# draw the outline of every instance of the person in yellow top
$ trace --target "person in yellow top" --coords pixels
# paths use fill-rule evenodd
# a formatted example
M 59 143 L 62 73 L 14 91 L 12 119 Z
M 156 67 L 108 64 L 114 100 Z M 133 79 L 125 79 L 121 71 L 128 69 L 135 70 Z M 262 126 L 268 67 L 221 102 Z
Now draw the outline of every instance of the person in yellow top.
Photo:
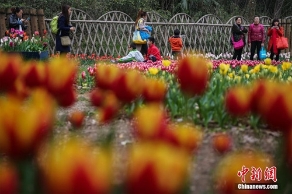
M 172 56 L 177 57 L 181 57 L 182 51 L 183 46 L 182 39 L 180 36 L 180 31 L 177 29 L 174 30 L 174 35 L 169 38 L 169 42 L 170 42 L 172 52 Z

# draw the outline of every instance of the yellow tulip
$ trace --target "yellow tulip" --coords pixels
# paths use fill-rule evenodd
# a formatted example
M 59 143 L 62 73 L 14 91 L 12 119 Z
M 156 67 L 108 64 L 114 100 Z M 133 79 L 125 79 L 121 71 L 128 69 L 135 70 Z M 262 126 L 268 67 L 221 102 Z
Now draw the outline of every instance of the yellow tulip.
M 158 68 L 152 67 L 151 66 L 148 70 L 151 75 L 155 75 L 159 72 Z

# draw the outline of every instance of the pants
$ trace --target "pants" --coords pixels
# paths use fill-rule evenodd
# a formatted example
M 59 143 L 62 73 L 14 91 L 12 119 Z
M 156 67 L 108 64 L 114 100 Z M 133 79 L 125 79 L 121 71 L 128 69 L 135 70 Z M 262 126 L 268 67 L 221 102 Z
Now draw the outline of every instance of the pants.
M 173 55 L 174 59 L 181 58 L 182 56 L 182 55 L 181 51 L 172 51 L 172 57 Z
M 243 48 L 239 49 L 234 49 L 234 53 L 232 58 L 233 60 L 238 59 L 236 60 L 241 60 L 241 56 L 242 54 Z
M 141 46 L 141 50 L 140 51 L 143 56 L 146 55 L 147 55 L 148 48 L 147 44 L 142 44 Z
M 251 44 L 251 49 L 250 60 L 253 60 L 255 52 L 256 49 L 257 51 L 257 60 L 260 60 L 259 55 L 261 47 L 262 42 L 260 41 L 252 41 Z
M 273 60 L 275 53 L 273 51 L 273 47 L 272 45 L 271 50 L 270 59 Z M 278 48 L 278 54 L 276 54 L 276 56 L 275 60 L 278 61 L 279 61 L 280 50 Z

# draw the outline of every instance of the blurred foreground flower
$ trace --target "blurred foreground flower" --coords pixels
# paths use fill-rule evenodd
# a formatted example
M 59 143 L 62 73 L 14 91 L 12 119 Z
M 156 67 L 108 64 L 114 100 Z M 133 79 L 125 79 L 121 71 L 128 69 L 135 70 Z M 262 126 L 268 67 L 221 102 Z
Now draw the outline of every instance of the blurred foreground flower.
M 289 130 L 292 125 L 292 93 L 286 91 L 291 91 L 292 85 L 285 83 L 280 83 L 267 80 L 260 80 L 255 82 L 253 87 L 252 106 L 253 110 L 261 116 L 264 120 L 268 124 L 274 129 L 284 131 Z
M 119 110 L 121 105 L 115 94 L 111 91 L 107 91 L 104 93 L 104 97 L 97 111 L 96 119 L 102 124 L 104 124 L 110 122 L 117 114 Z
M 203 132 L 201 128 L 200 127 L 185 123 L 186 124 L 173 124 L 168 127 L 170 128 L 167 133 L 169 134 L 167 139 L 174 145 L 185 150 L 190 153 L 197 151 L 197 150 L 201 143 L 203 138 Z
M 113 90 L 118 99 L 123 102 L 128 103 L 134 100 L 139 97 L 142 93 L 144 86 L 144 82 L 145 82 L 144 78 L 141 73 L 136 70 L 123 70 L 125 71 L 121 71 L 120 75 L 115 81 L 113 84 Z
M 167 90 L 167 86 L 165 82 L 162 80 L 151 78 L 147 78 L 145 82 L 145 86 L 143 92 L 143 98 L 144 98 L 146 102 L 162 102 L 164 99 L 166 95 Z
M 187 94 L 192 96 L 195 95 L 202 95 L 205 91 L 208 84 L 209 79 L 208 66 L 208 62 L 206 59 L 198 57 L 190 56 L 189 56 L 182 58 L 178 63 L 177 75 L 178 81 L 179 81 L 181 90 Z
M 272 173 L 271 171 L 276 168 L 274 168 L 273 163 L 270 157 L 262 153 L 253 151 L 249 151 L 245 150 L 232 153 L 226 156 L 218 165 L 215 171 L 214 177 L 215 187 L 217 193 L 224 194 L 265 194 L 271 192 L 268 190 L 241 190 L 237 189 L 237 184 L 246 183 L 272 183 L 274 178 L 278 175 Z M 273 172 L 276 173 L 276 171 Z
M 5 96 L 0 99 L 0 105 L 1 109 L 0 114 L 0 152 L 4 153 L 13 158 L 19 158 L 23 157 L 32 156 L 39 147 L 43 142 L 52 128 L 54 120 L 55 114 L 55 102 L 49 94 L 44 90 L 37 90 L 33 92 L 32 91 L 30 99 L 23 101 L 15 97 L 11 96 Z
M 41 152 L 40 161 L 40 165 L 44 183 L 45 189 L 49 193 L 76 194 L 84 193 L 85 194 L 103 194 L 110 193 L 112 174 L 111 170 L 112 168 L 110 153 L 103 150 L 100 150 L 88 145 L 81 139 L 69 138 L 71 139 L 65 141 L 57 138 L 58 139 Z
M 130 194 L 163 194 L 174 194 L 181 193 L 186 185 L 188 177 L 188 170 L 191 160 L 190 156 L 184 152 L 173 147 L 168 145 L 156 144 L 150 143 L 152 144 L 138 144 L 132 147 L 130 151 L 129 158 L 129 164 L 127 172 L 126 183 L 127 193 Z M 169 174 L 171 171 L 171 176 Z
M 252 95 L 251 97 L 251 92 L 248 87 L 242 86 L 236 86 L 232 88 L 231 88 L 226 92 L 225 97 L 225 107 L 228 113 L 234 116 L 245 116 L 250 112 L 251 108 L 251 101 Z
M 0 161 L 0 193 L 3 194 L 17 194 L 19 185 L 18 178 L 19 178 L 15 167 L 9 163 L 3 162 Z
M 167 127 L 166 113 L 162 105 L 160 104 L 152 103 L 154 104 L 148 104 L 143 107 L 138 108 L 136 112 L 134 113 L 134 117 L 133 121 L 135 133 L 139 139 L 144 140 L 160 140 L 164 138 L 166 133 Z
M 22 60 L 19 55 L 9 55 L 5 53 L 1 52 L 0 53 L 0 59 L 1 57 L 0 64 L 0 92 L 4 91 L 4 92 L 9 90 L 13 87 L 14 83 L 16 80 L 20 71 L 20 66 L 22 62 Z

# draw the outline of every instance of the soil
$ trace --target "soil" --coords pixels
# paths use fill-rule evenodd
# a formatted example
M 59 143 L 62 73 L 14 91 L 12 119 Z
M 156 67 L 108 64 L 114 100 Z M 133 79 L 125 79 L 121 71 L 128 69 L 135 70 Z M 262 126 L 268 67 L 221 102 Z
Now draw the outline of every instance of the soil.
M 94 117 L 95 113 L 95 109 L 90 104 L 88 94 L 80 94 L 78 97 L 78 101 L 71 107 L 64 109 L 59 109 L 57 113 L 57 124 L 55 133 L 67 136 L 70 132 L 71 125 L 67 120 L 66 122 L 67 115 L 76 110 L 84 111 L 87 115 L 83 127 L 79 132 L 80 135 L 89 141 L 95 141 L 104 138 L 110 131 L 114 127 L 116 131 L 114 143 L 116 150 L 119 154 L 116 158 L 115 168 L 119 169 L 116 173 L 117 177 L 116 182 L 118 183 L 123 175 L 123 168 L 126 161 L 126 154 L 127 146 L 135 143 L 132 134 L 131 124 L 128 118 L 121 118 L 117 119 L 109 125 L 99 125 Z M 191 183 L 190 187 L 191 193 L 202 194 L 207 194 L 214 193 L 212 189 L 212 175 L 214 168 L 217 164 L 224 156 L 221 155 L 214 150 L 211 144 L 211 140 L 214 134 L 219 131 L 223 130 L 215 126 L 211 128 L 205 128 L 203 141 L 196 154 L 195 152 L 191 173 Z M 247 126 L 235 126 L 228 129 L 224 129 L 227 133 L 231 135 L 233 139 L 233 143 L 232 150 L 245 149 L 255 149 L 260 150 L 274 157 L 275 157 L 276 150 L 281 133 L 273 132 L 263 129 L 254 130 Z

